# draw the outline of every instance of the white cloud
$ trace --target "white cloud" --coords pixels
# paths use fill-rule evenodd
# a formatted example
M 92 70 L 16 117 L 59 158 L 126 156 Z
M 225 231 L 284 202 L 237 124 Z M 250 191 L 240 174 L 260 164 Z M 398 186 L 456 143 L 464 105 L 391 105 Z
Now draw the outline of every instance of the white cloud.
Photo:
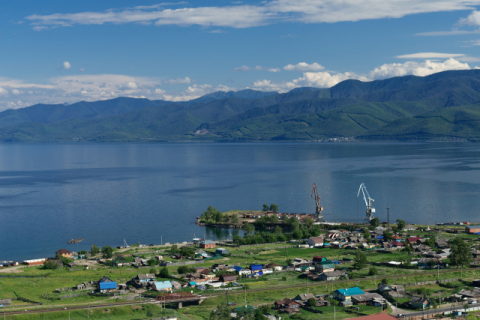
M 21 94 L 21 91 L 17 90 L 18 89 L 13 89 L 11 90 L 12 94 L 17 95 Z
M 466 63 L 462 63 L 457 60 L 451 58 L 443 62 L 427 61 L 408 61 L 404 63 L 399 63 L 385 64 L 378 67 L 366 74 L 358 74 L 351 72 L 340 73 L 324 72 L 304 72 L 302 77 L 290 81 L 276 82 L 269 80 L 258 80 L 253 83 L 253 88 L 264 91 L 271 91 L 286 92 L 295 88 L 304 87 L 310 87 L 327 88 L 335 85 L 342 81 L 349 79 L 356 79 L 362 81 L 369 81 L 407 75 L 426 76 L 435 73 L 448 70 L 467 70 L 472 68 Z
M 176 85 L 177 84 L 189 84 L 191 83 L 191 79 L 188 77 L 184 77 L 186 78 L 180 78 L 164 80 L 163 83 L 166 84 Z
M 9 92 L 5 89 L 0 87 L 0 95 L 7 95 L 8 93 Z
M 425 76 L 447 70 L 464 70 L 471 69 L 467 63 L 462 63 L 457 60 L 451 58 L 443 62 L 436 62 L 427 60 L 423 62 L 410 61 L 403 63 L 399 63 L 385 64 L 372 70 L 367 76 L 371 79 L 382 79 L 392 77 L 408 75 Z
M 62 69 L 66 69 L 67 70 L 71 68 L 71 64 L 67 61 L 65 61 L 64 63 L 63 61 L 62 68 Z
M 454 58 L 463 57 L 466 55 L 464 54 L 454 54 L 444 53 L 426 52 L 422 52 L 420 53 L 408 54 L 395 56 L 395 58 L 404 59 L 437 59 Z
M 84 72 L 86 70 L 84 68 L 80 68 L 79 71 Z
M 428 1 L 406 0 L 391 0 L 387 1 L 371 0 L 345 0 L 341 1 L 325 0 L 272 0 L 262 2 L 258 5 L 234 4 L 229 6 L 195 7 L 187 7 L 176 9 L 166 9 L 161 6 L 143 6 L 125 9 L 111 9 L 100 12 L 59 13 L 44 15 L 36 14 L 26 17 L 36 31 L 59 26 L 116 24 L 135 23 L 159 25 L 174 25 L 185 26 L 192 25 L 243 28 L 275 23 L 297 21 L 305 23 L 330 23 L 344 21 L 356 21 L 370 19 L 397 18 L 412 14 L 465 10 L 474 10 L 476 5 L 480 5 L 480 0 L 432 0 Z M 477 16 L 473 16 L 464 23 L 475 23 Z
M 138 87 L 136 83 L 132 81 L 131 81 L 127 83 L 126 87 L 129 89 L 134 90 L 132 89 L 137 89 Z
M 466 31 L 468 30 L 453 30 L 449 31 L 438 31 L 428 32 L 418 33 L 415 35 L 420 36 L 445 36 L 456 35 L 471 34 L 475 34 L 480 33 L 480 30 Z
M 465 18 L 460 19 L 458 23 L 460 25 L 461 25 L 480 26 L 480 12 L 475 10 L 470 14 L 470 15 Z
M 310 64 L 303 62 L 301 62 L 295 65 L 290 64 L 284 67 L 283 69 L 289 71 L 299 71 L 303 72 L 312 71 L 319 71 L 324 69 L 325 68 L 321 65 L 317 63 L 314 63 Z
M 280 68 L 271 68 L 259 66 L 252 68 L 245 65 L 243 65 L 243 66 L 235 68 L 234 71 L 239 72 L 249 71 L 254 70 L 259 71 L 278 72 L 282 71 L 281 70 Z

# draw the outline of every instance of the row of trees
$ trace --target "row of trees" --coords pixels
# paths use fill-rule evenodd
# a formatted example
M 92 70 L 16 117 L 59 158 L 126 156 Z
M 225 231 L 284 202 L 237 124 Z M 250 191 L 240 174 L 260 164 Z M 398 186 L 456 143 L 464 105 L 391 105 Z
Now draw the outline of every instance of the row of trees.
M 276 213 L 278 212 L 278 210 L 279 206 L 273 203 L 269 206 L 267 204 L 263 204 L 263 211 L 272 211 Z
M 230 215 L 226 214 L 224 214 L 212 206 L 209 206 L 206 211 L 201 213 L 201 221 L 204 223 L 223 223 L 227 224 L 229 223 L 234 224 L 238 224 L 239 220 L 238 221 L 238 216 L 235 214 Z
M 180 248 L 179 249 L 177 245 L 172 245 L 171 249 L 170 247 L 170 252 L 172 255 L 179 254 L 183 256 L 188 257 L 195 258 L 195 249 L 194 249 L 190 247 L 185 247 L 185 246 Z

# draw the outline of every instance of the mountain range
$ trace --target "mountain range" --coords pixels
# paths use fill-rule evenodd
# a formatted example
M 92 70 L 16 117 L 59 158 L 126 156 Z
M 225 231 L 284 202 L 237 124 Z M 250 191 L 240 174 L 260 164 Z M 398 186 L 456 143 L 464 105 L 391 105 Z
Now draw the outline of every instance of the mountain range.
M 131 98 L 121 98 L 91 102 L 79 102 L 71 105 L 51 104 L 40 104 L 20 109 L 10 109 L 0 113 L 0 141 L 254 141 L 310 141 L 341 137 L 352 137 L 363 140 L 420 140 L 457 138 L 472 141 L 480 140 L 480 70 L 447 71 L 424 77 L 406 76 L 368 82 L 346 80 L 328 89 L 300 88 L 284 93 L 255 91 L 250 89 L 234 92 L 215 92 L 187 102 L 176 102 Z

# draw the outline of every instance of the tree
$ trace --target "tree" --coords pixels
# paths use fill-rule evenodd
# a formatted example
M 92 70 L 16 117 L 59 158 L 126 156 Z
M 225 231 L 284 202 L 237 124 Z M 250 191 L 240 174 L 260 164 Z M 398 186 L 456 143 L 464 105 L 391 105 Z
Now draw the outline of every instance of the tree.
M 278 212 L 278 205 L 277 205 L 273 203 L 270 205 L 270 211 L 272 211 L 276 213 Z
M 154 258 L 150 258 L 147 262 L 149 266 L 154 266 L 158 263 L 157 262 Z
M 212 311 L 210 314 L 209 320 L 220 320 L 229 319 L 230 317 L 230 311 L 226 304 L 222 304 L 218 306 L 217 307 L 217 308 L 213 310 Z
M 172 248 L 171 246 L 170 251 L 171 255 L 174 255 L 180 253 L 180 250 L 179 250 L 177 245 L 172 245 Z
M 190 247 L 181 247 L 180 250 L 180 254 L 183 256 L 194 258 L 195 256 L 195 249 L 194 249 Z
M 108 259 L 113 257 L 113 251 L 112 247 L 108 246 L 103 246 L 101 252 L 102 250 L 102 255 L 103 257 Z
M 234 224 L 238 224 L 239 220 L 237 214 L 233 214 L 231 217 L 231 223 Z
M 149 270 L 150 274 L 156 274 L 156 269 L 154 268 L 152 268 Z
M 371 266 L 373 267 L 370 267 L 368 274 L 371 276 L 377 275 L 378 274 L 378 270 L 375 266 Z
M 179 268 L 178 266 L 177 272 L 180 274 L 185 274 L 189 272 L 191 268 L 190 268 L 186 266 L 180 266 Z
M 434 235 L 431 235 L 430 238 L 426 239 L 425 242 L 426 245 L 431 247 L 433 249 L 435 247 L 436 243 L 436 239 Z
M 223 223 L 229 223 L 230 219 L 230 216 L 227 214 L 226 213 L 223 217 Z
M 50 260 L 49 260 L 44 263 L 43 268 L 44 269 L 54 270 L 59 268 L 59 264 L 54 261 Z
M 94 244 L 92 244 L 90 253 L 91 253 L 92 256 L 94 256 L 100 252 L 100 251 L 99 247 Z
M 386 241 L 391 241 L 393 239 L 393 235 L 390 231 L 386 230 L 383 234 L 383 239 Z
M 269 210 L 269 206 L 268 205 L 264 203 L 263 206 L 263 211 L 268 211 Z
M 313 298 L 309 298 L 307 301 L 308 306 L 312 307 L 316 306 L 316 300 Z
M 223 218 L 223 214 L 218 210 L 212 206 L 209 206 L 206 211 L 201 214 L 201 219 L 207 221 L 214 220 L 215 222 L 219 222 Z
M 290 258 L 287 258 L 286 260 L 286 264 L 289 265 L 294 261 Z
M 380 224 L 380 219 L 377 217 L 376 217 L 371 220 L 370 221 L 371 226 L 376 227 L 380 226 L 381 222 Z
M 309 232 L 313 227 L 314 225 L 314 221 L 312 219 L 308 218 L 307 217 L 304 221 L 304 224 L 307 228 Z
M 277 235 L 282 233 L 283 231 L 281 227 L 280 226 L 276 226 L 274 230 L 274 233 L 277 234 Z
M 169 278 L 169 272 L 167 268 L 165 267 L 164 267 L 160 270 L 160 274 L 159 274 L 161 278 Z
M 302 230 L 298 229 L 296 229 L 292 234 L 292 236 L 296 239 L 301 239 L 303 238 L 303 234 Z
M 397 224 L 397 228 L 401 231 L 406 227 L 406 223 L 405 221 L 401 219 L 398 219 L 396 220 Z
M 277 224 L 279 220 L 277 216 L 277 214 L 276 216 L 275 214 L 271 216 L 270 219 L 270 223 L 275 224 Z
M 357 251 L 355 255 L 353 267 L 357 269 L 361 269 L 367 266 L 368 263 L 366 255 L 361 251 Z
M 464 241 L 456 237 L 451 243 L 451 252 L 449 257 L 450 259 L 450 264 L 457 267 L 468 267 L 472 260 L 472 256 L 469 245 Z
M 388 284 L 388 280 L 385 278 L 381 280 L 381 283 L 384 284 Z
M 246 233 L 246 235 L 253 235 L 253 234 L 255 230 L 255 226 L 249 223 L 245 223 L 243 227 L 243 229 Z

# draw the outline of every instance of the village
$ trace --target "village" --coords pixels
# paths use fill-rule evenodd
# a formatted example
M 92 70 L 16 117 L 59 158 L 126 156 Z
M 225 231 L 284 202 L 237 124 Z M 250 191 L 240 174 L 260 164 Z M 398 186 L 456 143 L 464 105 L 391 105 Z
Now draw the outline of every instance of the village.
M 144 312 L 144 318 L 185 319 L 315 319 L 322 318 L 341 319 L 357 317 L 367 320 L 397 318 L 414 320 L 435 317 L 470 317 L 480 311 L 480 248 L 480 227 L 467 222 L 429 226 L 409 225 L 401 219 L 392 224 L 373 219 L 369 225 L 340 223 L 312 224 L 308 215 L 296 217 L 267 210 L 262 212 L 237 212 L 235 220 L 242 221 L 243 237 L 237 236 L 230 240 L 216 241 L 201 239 L 179 244 L 121 246 L 117 248 L 92 246 L 90 251 L 74 252 L 61 247 L 52 258 L 26 260 L 21 262 L 7 261 L 0 263 L 0 310 L 6 318 L 19 319 L 44 316 L 46 308 L 51 313 L 72 312 L 80 317 L 95 318 L 95 312 L 112 312 L 126 308 L 132 312 Z M 81 313 L 87 309 L 92 313 Z

